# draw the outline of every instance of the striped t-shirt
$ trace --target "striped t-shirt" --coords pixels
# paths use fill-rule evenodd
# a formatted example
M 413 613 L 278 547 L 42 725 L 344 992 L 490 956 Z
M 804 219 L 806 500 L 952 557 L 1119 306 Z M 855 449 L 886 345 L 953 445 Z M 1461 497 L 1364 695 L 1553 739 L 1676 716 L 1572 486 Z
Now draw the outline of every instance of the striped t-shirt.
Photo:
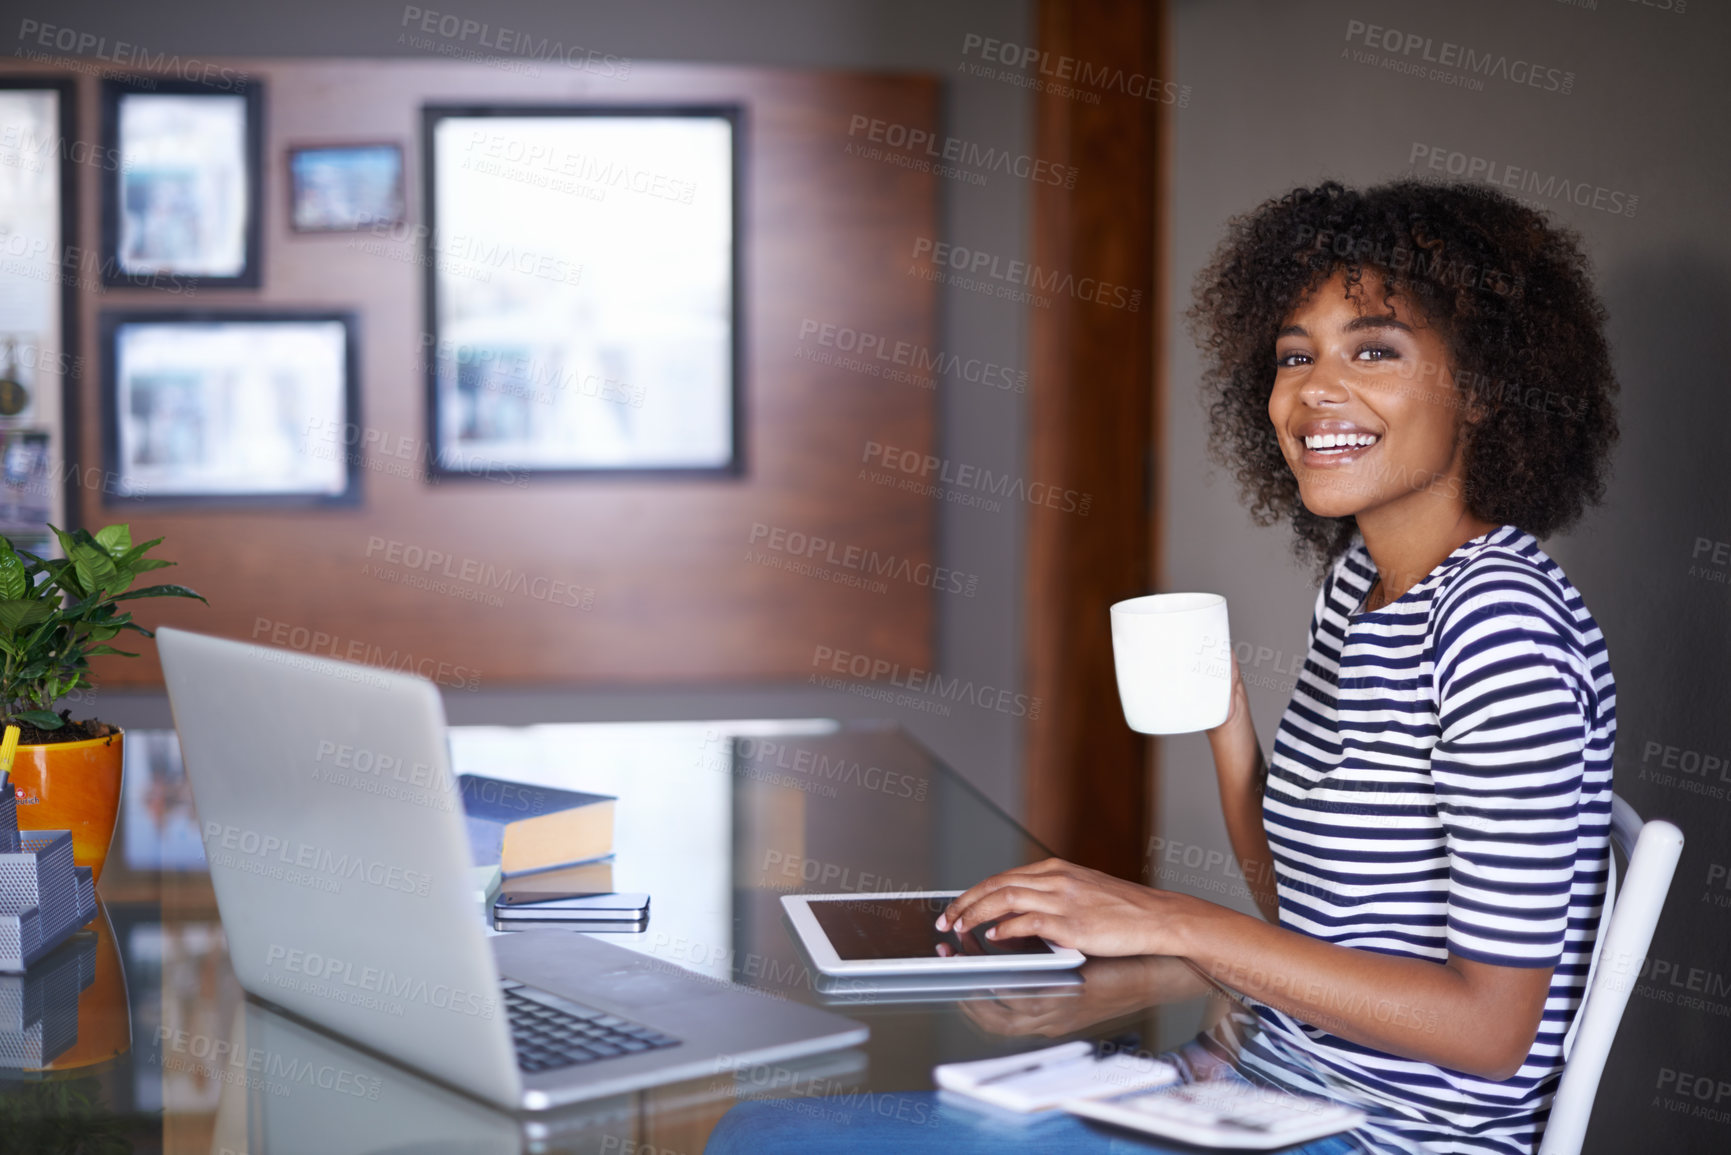
M 1317 1067 L 1411 1120 L 1409 1136 L 1438 1152 L 1532 1152 L 1562 1068 L 1562 1043 L 1584 991 L 1606 881 L 1615 717 L 1614 686 L 1602 634 L 1567 577 L 1527 533 L 1505 525 L 1463 545 L 1405 594 L 1374 612 L 1360 608 L 1378 573 L 1361 540 L 1336 562 L 1316 601 L 1306 663 L 1277 733 L 1263 802 L 1264 824 L 1275 862 L 1281 925 L 1342 946 L 1441 962 L 1452 956 L 1511 967 L 1555 967 L 1539 1035 L 1518 1074 L 1502 1083 L 1402 1058 L 1347 1041 L 1264 1005 L 1257 1008 L 1271 1040 L 1301 1045 Z

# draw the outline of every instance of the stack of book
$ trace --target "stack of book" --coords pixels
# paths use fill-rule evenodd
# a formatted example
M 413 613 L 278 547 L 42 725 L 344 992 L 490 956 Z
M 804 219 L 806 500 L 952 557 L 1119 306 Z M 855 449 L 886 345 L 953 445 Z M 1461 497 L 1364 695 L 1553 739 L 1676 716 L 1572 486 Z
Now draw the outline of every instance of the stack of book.
M 562 868 L 575 882 L 589 878 L 595 884 L 578 887 L 598 893 L 612 891 L 611 878 L 615 797 L 515 783 L 466 773 L 458 777 L 474 862 L 478 869 L 496 865 L 504 878 Z

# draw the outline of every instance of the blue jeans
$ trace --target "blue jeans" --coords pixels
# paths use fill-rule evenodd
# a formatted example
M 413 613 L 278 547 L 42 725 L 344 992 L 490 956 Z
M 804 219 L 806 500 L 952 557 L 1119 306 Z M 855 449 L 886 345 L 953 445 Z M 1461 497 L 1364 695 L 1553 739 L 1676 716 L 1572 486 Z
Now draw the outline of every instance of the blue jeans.
M 999 1155 L 1007 1149 L 1021 1149 L 1056 1155 L 1083 1153 L 1134 1155 L 1165 1151 L 1194 1151 L 1166 1146 L 1154 1137 L 1090 1125 L 1077 1117 L 1060 1113 L 1027 1122 L 984 1114 L 931 1091 L 912 1092 L 860 1092 L 846 1097 L 751 1100 L 737 1104 L 720 1120 L 705 1148 L 705 1155 L 802 1155 L 826 1152 L 878 1152 L 909 1155 Z M 1337 1135 L 1288 1151 L 1286 1155 L 1343 1155 L 1363 1150 L 1346 1135 Z

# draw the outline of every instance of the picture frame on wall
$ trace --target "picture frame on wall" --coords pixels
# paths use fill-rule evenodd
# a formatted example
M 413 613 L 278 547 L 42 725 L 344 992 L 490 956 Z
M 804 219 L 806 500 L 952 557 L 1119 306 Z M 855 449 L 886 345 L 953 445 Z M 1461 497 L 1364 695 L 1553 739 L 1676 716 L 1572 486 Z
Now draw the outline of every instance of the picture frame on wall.
M 6 259 L 0 262 L 0 533 L 32 552 L 52 551 L 44 523 L 67 525 L 75 521 L 81 473 L 68 467 L 64 431 L 77 428 L 79 389 L 85 362 L 78 354 L 77 287 L 87 269 L 94 270 L 91 255 L 75 244 L 76 190 L 75 156 L 76 86 L 70 78 L 0 76 L 0 237 L 5 238 Z
M 510 471 L 532 478 L 628 474 L 724 478 L 743 474 L 740 293 L 742 109 L 732 105 L 624 106 L 427 106 L 423 107 L 426 308 L 429 482 Z
M 133 79 L 105 78 L 102 83 L 104 156 L 113 160 L 103 173 L 102 226 L 102 273 L 104 285 L 157 288 L 180 294 L 202 288 L 255 288 L 260 284 L 262 91 L 256 79 L 230 75 L 210 84 L 161 78 Z
M 287 167 L 290 183 L 289 209 L 291 229 L 298 233 L 354 232 L 376 226 L 402 224 L 405 214 L 403 149 L 395 143 L 300 145 L 287 149 Z
M 183 312 L 116 310 L 101 314 L 104 505 L 251 506 L 353 505 L 360 501 L 360 453 L 351 452 L 347 430 L 360 428 L 358 322 L 352 311 L 240 311 Z

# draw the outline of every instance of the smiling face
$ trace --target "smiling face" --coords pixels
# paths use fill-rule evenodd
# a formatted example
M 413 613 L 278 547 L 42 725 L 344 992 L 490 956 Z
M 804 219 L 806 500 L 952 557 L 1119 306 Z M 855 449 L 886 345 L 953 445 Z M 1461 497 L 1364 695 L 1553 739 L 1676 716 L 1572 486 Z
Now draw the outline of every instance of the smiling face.
M 1344 273 L 1336 273 L 1296 307 L 1277 335 L 1275 380 L 1267 408 L 1306 509 L 1322 517 L 1357 516 L 1362 531 L 1372 523 L 1392 525 L 1409 515 L 1465 515 L 1462 399 L 1452 379 L 1447 346 L 1442 336 L 1396 294 L 1385 307 L 1380 283 L 1368 272 L 1349 298 Z

